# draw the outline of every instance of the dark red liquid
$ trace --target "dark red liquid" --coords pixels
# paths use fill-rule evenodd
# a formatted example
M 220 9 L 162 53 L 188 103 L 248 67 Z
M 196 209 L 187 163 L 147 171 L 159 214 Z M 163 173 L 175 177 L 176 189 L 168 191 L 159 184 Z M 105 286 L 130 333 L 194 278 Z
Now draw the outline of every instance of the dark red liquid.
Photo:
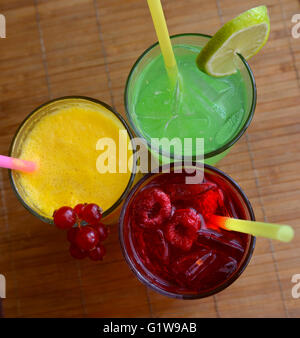
M 205 177 L 200 189 L 198 185 L 185 185 L 186 174 L 169 173 L 157 175 L 135 195 L 129 204 L 124 219 L 124 226 L 123 230 L 125 247 L 130 259 L 136 268 L 150 284 L 153 284 L 165 291 L 178 294 L 195 294 L 211 292 L 229 280 L 237 271 L 243 263 L 249 248 L 251 236 L 245 234 L 223 230 L 216 225 L 209 224 L 209 216 L 204 213 L 215 203 L 216 207 L 213 214 L 243 219 L 247 218 L 243 207 L 236 193 L 225 180 L 213 174 L 205 173 Z M 190 248 L 183 249 L 175 246 L 168 241 L 167 230 L 167 224 L 176 210 L 189 209 L 195 210 L 195 197 L 201 195 L 203 214 L 198 209 L 197 213 L 201 219 L 201 226 L 197 231 L 196 238 Z M 160 226 L 149 228 L 141 225 L 136 215 L 140 205 L 139 201 L 142 197 L 144 192 L 151 187 L 157 187 L 169 195 L 172 205 L 172 210 L 170 218 L 163 221 Z M 222 196 L 221 200 L 214 201 L 206 195 L 209 190 L 219 191 L 215 198 Z M 159 206 L 155 205 L 149 214 L 151 218 L 159 210 Z

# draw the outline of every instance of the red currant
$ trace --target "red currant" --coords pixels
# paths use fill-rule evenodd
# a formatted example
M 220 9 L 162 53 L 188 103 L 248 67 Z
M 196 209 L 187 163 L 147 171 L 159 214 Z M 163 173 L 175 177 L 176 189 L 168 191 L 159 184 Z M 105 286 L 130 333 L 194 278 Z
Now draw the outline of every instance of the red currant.
M 86 205 L 87 204 L 77 204 L 74 208 L 74 210 L 80 220 L 81 219 L 83 218 L 83 211 Z
M 97 231 L 91 227 L 89 226 L 85 226 L 80 228 L 76 235 L 76 243 L 79 248 L 83 250 L 89 251 L 95 248 L 99 242 L 99 235 Z
M 90 251 L 89 254 L 88 253 L 90 259 L 94 261 L 102 260 L 106 252 L 106 250 L 104 246 L 100 244 L 96 247 L 96 248 Z
M 87 204 L 84 208 L 83 212 L 82 213 L 82 219 L 88 223 L 92 225 L 99 223 L 102 217 L 102 210 L 98 205 L 94 204 L 90 203 L 92 204 Z
M 75 245 L 76 244 L 71 244 L 69 250 L 70 253 L 73 258 L 78 259 L 83 259 L 88 256 L 88 253 L 86 251 L 82 250 Z
M 57 227 L 61 229 L 69 229 L 73 227 L 76 221 L 76 215 L 74 211 L 71 207 L 64 206 L 60 208 L 53 213 L 54 222 Z
M 73 228 L 75 227 L 72 228 L 67 231 L 67 240 L 71 243 L 76 243 L 76 237 L 77 233 L 79 230 L 79 228 L 77 227 Z
M 94 229 L 98 232 L 99 236 L 99 241 L 104 241 L 108 236 L 109 231 L 108 230 L 106 226 L 104 224 L 100 223 L 98 224 L 93 226 Z

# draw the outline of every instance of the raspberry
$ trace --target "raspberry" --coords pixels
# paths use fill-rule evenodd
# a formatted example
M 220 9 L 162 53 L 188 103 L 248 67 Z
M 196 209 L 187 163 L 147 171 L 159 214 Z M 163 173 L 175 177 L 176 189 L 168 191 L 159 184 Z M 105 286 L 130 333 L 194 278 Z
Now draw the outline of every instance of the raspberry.
M 201 219 L 197 212 L 192 209 L 178 209 L 174 214 L 170 221 L 167 224 L 165 228 L 165 236 L 168 242 L 174 246 L 184 251 L 189 251 L 197 237 L 197 232 L 200 228 L 201 224 Z
M 223 206 L 224 196 L 223 198 L 223 193 L 218 189 L 213 189 L 208 191 L 204 194 L 196 198 L 193 204 L 194 207 L 198 212 L 202 214 L 204 218 L 208 218 L 216 212 L 219 206 Z
M 161 190 L 157 188 L 150 188 L 143 191 L 141 194 L 134 210 L 134 212 L 137 224 L 145 228 L 156 228 L 160 225 L 164 223 L 171 215 L 172 209 L 171 202 L 169 196 Z

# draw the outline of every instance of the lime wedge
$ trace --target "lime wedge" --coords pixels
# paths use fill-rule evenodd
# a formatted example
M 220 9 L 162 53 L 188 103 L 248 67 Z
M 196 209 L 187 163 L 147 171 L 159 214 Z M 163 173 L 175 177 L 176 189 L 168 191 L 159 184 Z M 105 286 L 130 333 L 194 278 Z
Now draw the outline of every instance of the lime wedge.
M 251 9 L 241 14 L 225 24 L 209 41 L 203 48 L 198 56 L 197 61 L 198 68 L 202 71 L 210 75 L 218 77 L 232 74 L 236 72 L 235 56 L 238 52 L 247 60 L 257 53 L 265 44 L 267 42 L 270 30 L 270 22 L 266 6 L 260 6 Z

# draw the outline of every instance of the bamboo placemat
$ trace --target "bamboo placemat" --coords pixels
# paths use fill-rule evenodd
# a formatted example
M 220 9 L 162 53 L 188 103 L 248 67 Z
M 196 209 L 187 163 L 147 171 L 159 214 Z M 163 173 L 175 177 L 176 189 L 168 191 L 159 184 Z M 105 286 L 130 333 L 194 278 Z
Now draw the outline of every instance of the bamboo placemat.
M 240 279 L 220 294 L 203 300 L 185 301 L 169 299 L 146 289 L 133 275 L 123 259 L 118 242 L 117 227 L 113 228 L 107 247 L 108 253 L 104 262 L 96 264 L 87 260 L 78 262 L 69 257 L 64 234 L 40 222 L 23 209 L 11 190 L 6 170 L 0 170 L 0 273 L 5 275 L 7 283 L 7 297 L 3 302 L 5 317 L 82 317 L 173 317 L 300 317 L 300 300 L 292 297 L 292 275 L 300 273 L 300 144 L 300 78 L 300 40 L 292 37 L 292 16 L 300 12 L 299 0 L 242 1 L 238 0 L 162 0 L 171 34 L 190 32 L 212 34 L 225 22 L 246 9 L 262 4 L 268 4 L 271 21 L 271 35 L 268 43 L 262 51 L 250 61 L 258 86 L 258 103 L 254 119 L 246 134 L 218 166 L 239 182 L 251 201 L 258 220 L 290 224 L 296 228 L 296 238 L 291 244 L 283 244 L 265 239 L 258 239 L 254 255 L 250 264 Z M 123 95 L 126 78 L 135 60 L 156 38 L 145 0 L 0 0 L 0 12 L 7 17 L 7 39 L 0 39 L 0 154 L 7 154 L 13 134 L 24 117 L 37 106 L 52 98 L 67 95 L 84 95 L 102 99 L 124 115 Z

